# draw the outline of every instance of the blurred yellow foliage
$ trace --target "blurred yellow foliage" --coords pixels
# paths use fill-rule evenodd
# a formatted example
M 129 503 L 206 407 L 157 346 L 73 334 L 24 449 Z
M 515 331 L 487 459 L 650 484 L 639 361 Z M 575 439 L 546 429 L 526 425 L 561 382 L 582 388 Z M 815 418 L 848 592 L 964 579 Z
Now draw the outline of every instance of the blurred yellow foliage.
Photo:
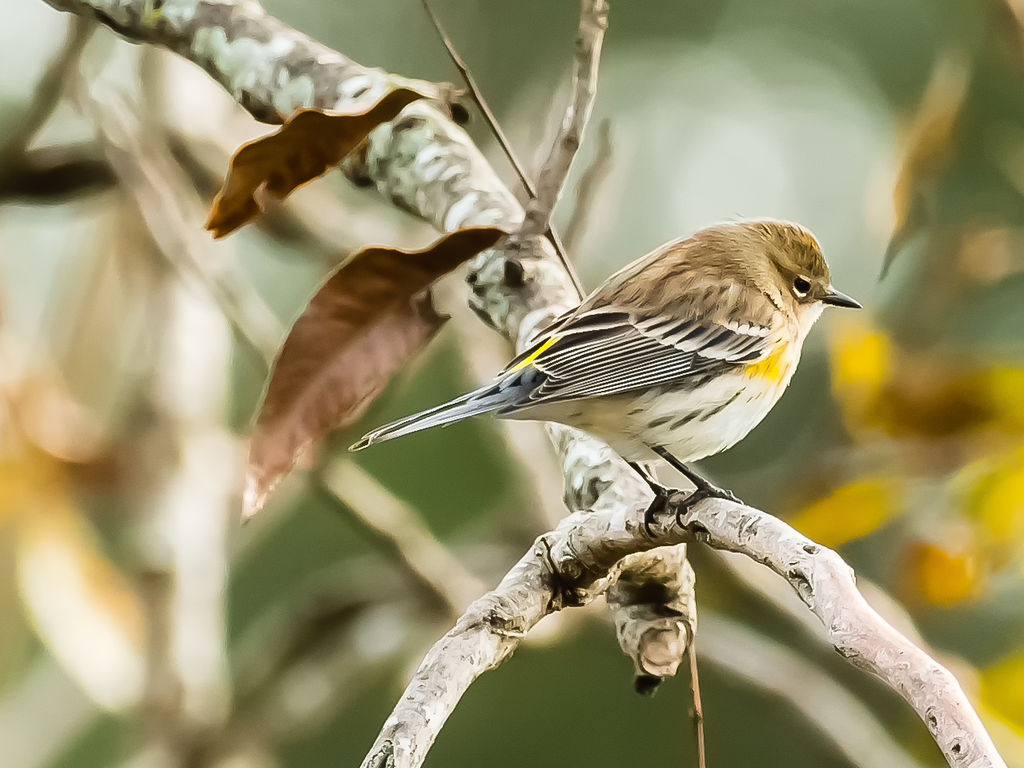
M 873 326 L 867 317 L 851 319 L 840 325 L 837 331 L 831 338 L 831 382 L 834 395 L 839 404 L 846 428 L 852 434 L 856 434 L 868 425 L 868 417 L 879 395 L 892 376 L 894 361 L 893 345 L 888 335 Z
M 26 450 L 16 455 L 8 455 L 0 458 L 0 524 L 22 517 L 31 516 L 40 505 L 39 497 L 41 493 L 52 493 L 55 486 L 60 484 L 60 475 L 55 469 L 55 464 L 46 454 L 33 450 L 26 446 Z
M 981 675 L 981 695 L 984 703 L 996 711 L 1020 733 L 1024 734 L 1024 654 L 1016 654 L 984 670 Z
M 965 509 L 976 524 L 976 531 L 986 558 L 993 567 L 1000 567 L 1021 550 L 1024 543 L 1024 445 L 1003 455 L 983 460 L 964 471 L 974 479 L 965 499 Z
M 997 366 L 990 369 L 988 377 L 988 393 L 993 410 L 999 414 L 1003 427 L 1016 432 L 1024 431 L 1024 367 L 1013 367 Z
M 847 431 L 855 438 L 863 440 L 878 432 L 901 438 L 954 436 L 989 429 L 1017 436 L 1024 430 L 1024 368 L 1002 365 L 980 365 L 956 356 L 939 353 L 913 353 L 897 348 L 892 339 L 866 316 L 842 324 L 831 340 L 831 385 Z
M 955 537 L 960 539 L 961 548 L 956 550 L 928 541 L 916 541 L 909 546 L 901 559 L 899 572 L 900 582 L 905 599 L 912 602 L 923 602 L 939 608 L 950 608 L 973 601 L 979 597 L 985 587 L 985 574 L 979 566 L 977 555 L 964 545 L 963 537 L 949 536 L 951 545 Z
M 105 555 L 90 521 L 76 509 L 65 479 L 62 462 L 27 445 L 17 454 L 9 454 L 0 461 L 0 519 L 13 525 L 16 537 L 16 565 L 19 593 L 28 618 L 41 641 L 93 700 L 107 709 L 119 710 L 137 703 L 145 677 L 143 617 L 140 604 L 128 580 Z
M 867 477 L 838 489 L 828 496 L 813 503 L 788 521 L 800 532 L 825 546 L 834 548 L 871 534 L 883 527 L 901 512 L 902 484 L 897 477 Z

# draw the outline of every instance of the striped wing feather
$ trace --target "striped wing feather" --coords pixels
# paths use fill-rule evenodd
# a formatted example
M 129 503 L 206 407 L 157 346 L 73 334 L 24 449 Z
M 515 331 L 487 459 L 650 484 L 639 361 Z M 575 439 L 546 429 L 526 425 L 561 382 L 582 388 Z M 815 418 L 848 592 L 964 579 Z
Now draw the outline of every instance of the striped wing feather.
M 557 323 L 548 334 L 512 362 L 498 380 L 506 381 L 527 379 L 537 382 L 525 402 L 518 403 L 517 407 L 587 397 L 608 395 L 684 380 L 688 377 L 724 370 L 737 365 L 758 362 L 770 353 L 767 328 L 751 325 L 728 327 L 708 319 L 642 318 L 630 312 L 610 309 L 586 311 Z

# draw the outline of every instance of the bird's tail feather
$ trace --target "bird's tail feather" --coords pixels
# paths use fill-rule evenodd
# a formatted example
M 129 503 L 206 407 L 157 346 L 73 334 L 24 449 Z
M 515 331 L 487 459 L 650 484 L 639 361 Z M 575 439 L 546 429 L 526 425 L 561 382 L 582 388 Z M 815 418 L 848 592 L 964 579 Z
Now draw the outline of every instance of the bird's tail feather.
M 448 402 L 382 426 L 370 432 L 349 448 L 350 451 L 359 451 L 372 445 L 423 430 L 460 421 L 473 416 L 498 410 L 509 403 L 509 392 L 492 385 L 474 391 Z

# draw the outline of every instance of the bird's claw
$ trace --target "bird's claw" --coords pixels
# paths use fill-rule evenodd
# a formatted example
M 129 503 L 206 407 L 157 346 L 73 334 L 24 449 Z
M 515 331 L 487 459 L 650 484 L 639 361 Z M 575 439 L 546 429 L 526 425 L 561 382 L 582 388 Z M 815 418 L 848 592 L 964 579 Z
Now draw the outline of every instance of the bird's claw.
M 643 524 L 646 535 L 650 538 L 654 538 L 653 525 L 658 516 L 664 511 L 667 506 L 671 494 L 676 492 L 675 489 L 657 488 L 651 488 L 654 492 L 654 496 L 649 506 L 645 511 Z
M 667 509 L 672 507 L 675 511 L 677 525 L 684 525 L 683 516 L 702 500 L 716 498 L 739 504 L 744 504 L 734 493 L 702 479 L 701 483 L 696 481 L 694 489 L 686 491 L 674 488 L 661 488 L 655 489 L 655 496 L 645 512 L 644 519 L 644 528 L 647 535 L 653 538 L 653 525 L 657 517 Z
M 697 487 L 689 493 L 689 497 L 685 500 L 685 505 L 691 507 L 699 501 L 710 498 L 716 498 L 743 505 L 743 503 L 735 494 L 728 490 L 708 483 Z

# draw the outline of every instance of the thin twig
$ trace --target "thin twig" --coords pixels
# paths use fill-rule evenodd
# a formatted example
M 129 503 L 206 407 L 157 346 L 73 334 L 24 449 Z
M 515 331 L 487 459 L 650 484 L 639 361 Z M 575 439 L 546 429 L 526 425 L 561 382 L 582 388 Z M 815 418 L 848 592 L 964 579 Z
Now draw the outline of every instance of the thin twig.
M 25 200 L 37 202 L 55 202 L 104 190 L 112 186 L 116 180 L 108 162 L 93 141 L 57 146 L 28 149 L 12 157 L 7 163 L 0 158 L 0 200 Z
M 334 458 L 322 465 L 317 472 L 318 483 L 374 540 L 378 548 L 387 553 L 408 577 L 438 604 L 449 617 L 457 618 L 471 600 L 485 590 L 483 585 L 429 530 L 418 515 L 395 497 L 350 460 Z
M 130 194 L 152 235 L 158 251 L 174 269 L 199 282 L 211 295 L 241 340 L 268 366 L 276 353 L 282 329 L 277 318 L 256 292 L 248 287 L 241 276 L 208 257 L 210 245 L 201 235 L 202 210 L 180 168 L 163 145 L 145 145 L 141 127 L 128 106 L 110 94 L 104 94 L 102 103 L 84 86 L 80 100 L 83 110 L 95 123 L 105 152 L 115 174 Z
M 581 12 L 574 57 L 570 100 L 565 112 L 559 132 L 539 175 L 536 197 L 527 205 L 521 235 L 526 236 L 537 236 L 546 230 L 570 169 L 581 143 L 583 134 L 591 113 L 596 95 L 599 62 L 605 32 L 608 22 L 608 5 L 606 0 L 581 0 Z
M 581 300 L 587 296 L 587 291 L 583 285 L 575 266 L 569 258 L 565 245 L 549 221 L 544 234 L 552 244 L 557 255 L 562 262 L 571 281 L 575 289 Z
M 64 94 L 65 82 L 78 63 L 80 56 L 97 25 L 93 20 L 80 16 L 73 16 L 69 25 L 65 42 L 56 56 L 47 67 L 35 89 L 35 97 L 24 114 L 14 123 L 16 127 L 0 147 L 0 169 L 17 160 L 27 149 L 32 139 L 48 119 Z
M 872 709 L 850 692 L 831 674 L 786 645 L 726 616 L 705 611 L 701 617 L 702 661 L 746 682 L 754 689 L 773 696 L 801 715 L 849 764 L 873 768 L 923 768 L 924 764 L 905 750 L 887 729 L 886 725 Z
M 537 199 L 537 189 L 528 176 L 523 165 L 519 160 L 509 140 L 464 61 L 458 53 L 432 8 L 428 0 L 420 1 L 443 45 L 494 136 L 531 200 Z M 581 299 L 587 294 L 574 266 L 568 257 L 567 250 L 561 239 L 548 221 L 543 229 L 543 234 L 548 237 Z
M 455 48 L 428 0 L 421 0 L 421 4 L 453 63 L 463 80 L 470 94 L 483 116 L 496 140 L 501 147 L 522 185 L 532 199 L 536 196 L 536 190 L 497 119 L 483 95 L 481 90 L 464 61 Z
M 703 709 L 701 695 L 696 647 L 696 637 L 695 633 L 691 635 L 687 650 L 689 660 L 690 676 L 690 684 L 693 704 L 692 719 L 696 743 L 698 768 L 706 768 L 706 750 Z

